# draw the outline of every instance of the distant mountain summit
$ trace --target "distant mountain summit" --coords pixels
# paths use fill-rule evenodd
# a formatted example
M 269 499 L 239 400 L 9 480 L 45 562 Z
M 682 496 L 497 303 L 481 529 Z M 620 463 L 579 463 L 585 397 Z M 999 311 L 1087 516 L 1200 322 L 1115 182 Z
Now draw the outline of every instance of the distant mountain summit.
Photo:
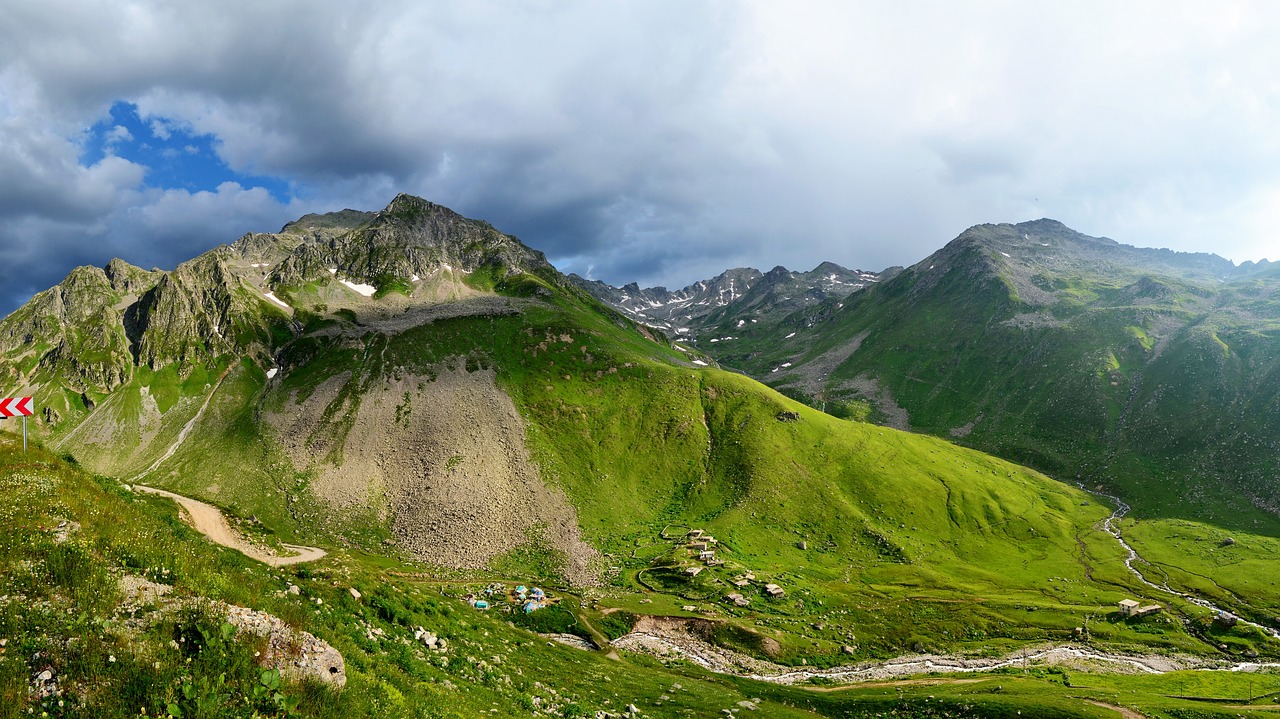
M 708 280 L 699 281 L 677 291 L 671 291 L 663 287 L 641 288 L 635 283 L 617 287 L 571 274 L 569 279 L 603 302 L 616 308 L 638 322 L 663 330 L 676 336 L 694 337 L 701 331 L 730 328 L 776 317 L 834 297 L 842 297 L 891 275 L 894 270 L 879 273 L 847 269 L 830 262 L 825 262 L 809 272 L 797 272 L 778 266 L 765 273 L 753 268 L 730 269 Z
M 1136 271 L 1164 275 L 1199 282 L 1224 282 L 1243 278 L 1264 269 L 1270 263 L 1246 263 L 1239 266 L 1215 254 L 1179 252 L 1166 249 L 1143 248 L 1122 244 L 1108 238 L 1093 237 L 1074 231 L 1056 220 L 1042 219 L 1018 224 L 985 224 L 970 228 L 937 253 L 917 264 L 915 268 L 942 263 L 970 248 L 985 250 L 988 258 L 1013 270 L 1009 275 L 1019 277 L 1048 273 L 1057 275 L 1082 274 L 1114 280 L 1130 279 Z
M 600 300 L 616 308 L 640 322 L 671 332 L 687 331 L 702 317 L 741 298 L 764 275 L 754 268 L 733 268 L 711 279 L 697 282 L 679 290 L 671 291 L 664 287 L 642 288 L 634 282 L 618 288 L 596 280 L 587 280 L 575 274 L 569 275 L 569 279 Z

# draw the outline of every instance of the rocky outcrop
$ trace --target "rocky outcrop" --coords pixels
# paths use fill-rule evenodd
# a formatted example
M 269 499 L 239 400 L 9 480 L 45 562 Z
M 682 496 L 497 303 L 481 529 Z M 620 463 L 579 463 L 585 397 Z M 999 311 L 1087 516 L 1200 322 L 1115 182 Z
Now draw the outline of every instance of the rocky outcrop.
M 284 258 L 306 239 L 297 236 L 266 233 L 247 233 L 226 248 L 234 256 L 249 263 L 255 267 L 265 264 L 269 266 Z
M 224 246 L 183 264 L 173 272 L 147 271 L 115 258 L 103 268 L 77 267 L 58 285 L 43 292 L 0 323 L 0 354 L 12 363 L 38 352 L 38 369 L 45 374 L 43 385 L 56 376 L 79 393 L 89 390 L 108 393 L 130 380 L 135 366 L 161 367 L 175 362 L 184 369 L 227 352 L 265 356 L 270 329 L 263 320 L 260 305 L 266 300 L 256 297 L 226 264 L 232 250 Z
M 385 209 L 350 231 L 327 238 L 312 223 L 286 226 L 285 230 L 304 229 L 313 232 L 316 240 L 301 245 L 272 271 L 271 286 L 292 286 L 329 278 L 331 268 L 344 276 L 378 286 L 394 280 L 407 281 L 416 276 L 425 277 L 445 266 L 471 273 L 485 266 L 498 269 L 502 275 L 523 272 L 559 277 L 543 255 L 481 221 L 468 219 L 447 208 L 416 197 L 401 194 Z
M 127 292 L 154 280 L 153 275 L 116 259 L 105 269 L 85 266 L 76 268 L 58 285 L 38 294 L 28 303 L 0 323 L 0 356 L 29 357 L 37 352 L 38 369 L 63 377 L 66 382 L 76 388 L 109 391 L 126 382 L 131 375 L 132 360 L 129 353 L 127 340 L 122 330 L 122 306 L 127 300 Z
M 279 670 L 283 676 L 294 680 L 313 679 L 340 688 L 347 682 L 344 658 L 334 647 L 306 631 L 293 628 L 274 615 L 244 607 L 213 601 L 211 608 L 239 631 L 247 632 L 267 639 L 266 648 L 259 660 L 263 668 Z M 170 597 L 173 587 L 133 575 L 124 575 L 118 580 L 122 600 L 117 609 L 119 614 L 134 617 L 125 623 L 136 631 L 157 617 L 197 604 L 199 600 L 193 597 Z
M 130 264 L 116 257 L 110 261 L 104 269 L 104 273 L 113 291 L 127 295 L 138 295 L 155 285 L 162 273 L 156 270 L 148 271 Z
M 175 362 L 184 370 L 199 362 L 212 360 L 225 353 L 263 355 L 264 362 L 269 356 L 269 329 L 263 321 L 261 309 L 263 301 L 251 295 L 238 276 L 229 269 L 224 248 L 201 256 L 164 275 L 159 282 L 125 312 L 124 325 L 135 362 L 155 369 Z
M 264 667 L 278 669 L 284 677 L 296 680 L 311 678 L 338 688 L 345 686 L 347 679 L 343 657 L 336 649 L 324 641 L 307 632 L 289 627 L 284 621 L 273 615 L 233 605 L 224 605 L 227 621 L 241 630 L 263 637 L 267 640 L 267 648 L 260 659 Z

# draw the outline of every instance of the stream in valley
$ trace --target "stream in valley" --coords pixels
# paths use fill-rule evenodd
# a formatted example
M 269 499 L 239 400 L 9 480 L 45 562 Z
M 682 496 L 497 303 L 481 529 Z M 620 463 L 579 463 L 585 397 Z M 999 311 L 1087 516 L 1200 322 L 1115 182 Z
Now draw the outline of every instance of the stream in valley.
M 1176 590 L 1170 587 L 1167 580 L 1162 584 L 1157 584 L 1151 581 L 1136 567 L 1135 563 L 1153 566 L 1150 562 L 1141 557 L 1137 551 L 1124 539 L 1118 527 L 1118 523 L 1132 508 L 1118 497 L 1089 490 L 1081 486 L 1081 489 L 1095 496 L 1105 498 L 1113 502 L 1117 508 L 1113 512 L 1103 523 L 1103 529 L 1117 540 L 1127 553 L 1125 565 L 1134 576 L 1145 585 L 1159 591 L 1178 597 L 1196 605 L 1215 612 L 1226 613 L 1224 609 L 1201 597 Z M 1257 628 L 1274 639 L 1280 639 L 1280 632 L 1273 628 L 1236 617 L 1239 623 Z

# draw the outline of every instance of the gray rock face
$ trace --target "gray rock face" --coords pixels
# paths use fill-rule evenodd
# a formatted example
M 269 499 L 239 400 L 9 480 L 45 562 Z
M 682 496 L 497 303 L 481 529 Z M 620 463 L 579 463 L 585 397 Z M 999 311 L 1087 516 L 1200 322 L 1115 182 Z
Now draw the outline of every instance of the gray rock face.
M 183 369 L 228 352 L 266 356 L 269 334 L 260 307 L 262 301 L 226 263 L 230 249 L 220 248 L 181 265 L 174 272 L 146 271 L 115 259 L 104 268 L 76 267 L 61 284 L 35 296 L 28 304 L 0 322 L 0 371 L 4 356 L 14 357 L 39 352 L 37 370 L 62 378 L 72 389 L 109 392 L 129 381 L 136 366 L 156 368 L 175 362 Z M 53 424 L 62 416 L 45 418 Z
M 80 267 L 73 270 L 62 283 L 36 295 L 32 300 L 0 323 L 0 355 L 27 355 L 38 352 L 38 369 L 59 374 L 74 386 L 109 391 L 126 382 L 131 374 L 132 361 L 126 339 L 120 329 L 126 289 L 153 279 L 151 274 L 117 260 L 108 266 L 110 273 L 96 267 Z
M 264 637 L 269 641 L 264 657 L 264 666 L 279 669 L 284 676 L 297 680 L 312 678 L 339 688 L 345 686 L 347 679 L 343 657 L 338 651 L 326 642 L 305 631 L 292 629 L 280 619 L 272 615 L 238 606 L 227 606 L 227 620 L 239 629 Z
M 350 231 L 303 244 L 273 270 L 270 280 L 272 286 L 291 286 L 329 278 L 329 269 L 336 269 L 341 275 L 376 285 L 394 280 L 407 281 L 414 276 L 427 276 L 444 266 L 471 272 L 486 266 L 498 268 L 503 275 L 521 271 L 537 274 L 558 276 L 542 254 L 499 232 L 487 223 L 465 218 L 449 209 L 402 193 L 385 209 Z
M 210 357 L 235 349 L 236 311 L 245 309 L 233 294 L 237 282 L 217 255 L 206 255 L 181 265 L 172 273 L 167 274 L 125 314 L 125 329 L 131 341 L 133 353 L 138 364 L 158 368 L 172 362 L 187 364 L 202 357 Z

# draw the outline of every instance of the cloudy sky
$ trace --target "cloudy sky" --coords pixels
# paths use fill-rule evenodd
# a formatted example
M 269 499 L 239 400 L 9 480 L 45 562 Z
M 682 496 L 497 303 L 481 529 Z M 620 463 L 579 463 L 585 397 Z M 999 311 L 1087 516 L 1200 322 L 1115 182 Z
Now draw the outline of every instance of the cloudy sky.
M 824 2 L 531 0 L 527 2 L 377 2 L 369 10 L 333 0 L 99 2 L 0 0 L 0 313 L 6 313 L 78 264 L 104 264 L 112 256 L 163 269 L 249 231 L 272 231 L 305 212 L 380 208 L 404 190 L 489 221 L 546 253 L 562 269 L 609 281 L 680 286 L 736 265 L 809 269 L 825 259 L 868 270 L 916 262 L 972 224 L 1054 217 L 1081 231 L 1139 245 L 1214 252 L 1238 261 L 1280 257 L 1280 5 L 1268 2 Z

